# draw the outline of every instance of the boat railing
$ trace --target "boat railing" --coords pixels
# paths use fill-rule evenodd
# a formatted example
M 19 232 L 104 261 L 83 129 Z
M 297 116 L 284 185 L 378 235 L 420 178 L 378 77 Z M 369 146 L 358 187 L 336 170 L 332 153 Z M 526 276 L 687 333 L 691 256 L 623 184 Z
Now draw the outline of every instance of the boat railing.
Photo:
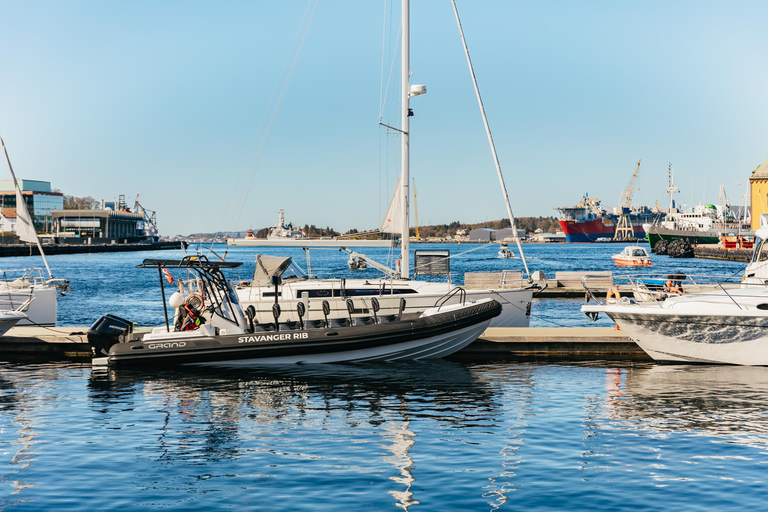
M 637 274 L 613 275 L 613 285 L 598 284 L 596 280 L 602 276 L 585 274 L 582 279 L 582 285 L 586 292 L 586 302 L 593 300 L 598 304 L 602 304 L 619 301 L 654 302 L 662 302 L 670 297 L 693 294 L 704 294 L 714 292 L 723 292 L 735 302 L 728 291 L 736 289 L 753 286 L 765 286 L 765 283 L 743 283 L 739 277 L 734 276 L 706 275 L 694 275 L 675 272 L 663 274 Z M 601 300 L 603 293 L 605 298 Z
M 460 304 L 463 305 L 466 303 L 466 290 L 462 287 L 457 286 L 436 301 L 435 306 L 438 310 L 448 302 L 452 298 L 457 294 L 459 294 Z
M 502 270 L 500 278 L 499 288 L 503 289 L 509 285 L 516 287 L 522 287 L 527 284 L 522 276 L 522 272 L 513 270 Z

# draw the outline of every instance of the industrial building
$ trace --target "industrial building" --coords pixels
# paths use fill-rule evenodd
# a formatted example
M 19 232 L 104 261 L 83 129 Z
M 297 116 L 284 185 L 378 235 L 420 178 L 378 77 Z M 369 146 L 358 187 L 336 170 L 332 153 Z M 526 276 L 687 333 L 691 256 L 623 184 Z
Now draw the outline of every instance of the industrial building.
M 52 211 L 63 209 L 63 193 L 52 190 L 50 182 L 34 180 L 18 179 L 18 183 L 34 225 L 37 231 L 46 232 L 52 230 Z M 16 215 L 16 194 L 12 179 L 0 180 L 0 212 L 6 220 L 0 221 L 5 231 L 7 226 L 11 226 L 15 223 Z
M 101 209 L 73 210 L 59 210 L 52 212 L 55 241 L 60 244 L 95 244 L 118 243 L 156 242 L 158 237 L 154 211 L 145 210 L 140 204 L 137 197 L 133 212 L 128 208 L 125 201 L 125 197 L 121 195 L 118 203 L 102 201 Z
M 469 231 L 469 241 L 497 241 L 512 240 L 514 236 L 514 231 L 510 228 L 506 228 L 498 230 L 487 228 L 479 228 Z M 522 239 L 525 239 L 525 231 L 521 229 L 517 229 L 518 237 Z

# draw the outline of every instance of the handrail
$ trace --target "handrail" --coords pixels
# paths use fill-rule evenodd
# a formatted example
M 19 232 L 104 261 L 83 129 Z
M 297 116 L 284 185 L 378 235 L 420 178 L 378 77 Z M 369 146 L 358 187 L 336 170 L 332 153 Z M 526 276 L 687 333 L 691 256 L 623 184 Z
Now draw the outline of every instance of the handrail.
M 463 306 L 466 301 L 466 291 L 464 288 L 457 286 L 447 293 L 442 297 L 435 302 L 435 307 L 439 309 L 447 303 L 452 297 L 458 293 L 460 294 L 460 302 Z

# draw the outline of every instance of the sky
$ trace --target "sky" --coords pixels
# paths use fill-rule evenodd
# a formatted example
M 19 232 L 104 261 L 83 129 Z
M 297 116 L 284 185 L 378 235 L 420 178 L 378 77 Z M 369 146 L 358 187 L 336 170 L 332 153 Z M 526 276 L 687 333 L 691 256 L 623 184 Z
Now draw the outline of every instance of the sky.
M 0 0 L 0 130 L 18 178 L 49 181 L 64 194 L 113 200 L 123 193 L 131 206 L 138 194 L 143 207 L 156 211 L 160 235 L 255 229 L 274 225 L 281 207 L 292 224 L 363 230 L 379 227 L 399 172 L 398 137 L 378 122 L 398 126 L 400 2 L 346 0 L 154 1 Z M 768 157 L 768 40 L 764 28 L 768 2 L 543 0 L 456 0 L 515 216 L 558 216 L 555 207 L 576 204 L 586 192 L 611 209 L 629 183 L 638 158 L 642 160 L 633 204 L 666 205 L 667 170 L 672 165 L 681 203 L 717 202 L 721 182 L 733 204 L 741 204 L 750 172 Z M 415 179 L 419 224 L 474 223 L 506 218 L 506 209 L 469 74 L 450 0 L 411 0 L 411 82 L 427 85 L 428 94 L 411 99 L 411 176 Z

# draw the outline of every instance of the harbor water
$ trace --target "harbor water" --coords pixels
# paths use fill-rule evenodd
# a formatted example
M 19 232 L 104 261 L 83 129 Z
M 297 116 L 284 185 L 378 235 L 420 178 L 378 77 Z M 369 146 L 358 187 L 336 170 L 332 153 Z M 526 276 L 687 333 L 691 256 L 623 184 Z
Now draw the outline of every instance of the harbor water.
M 765 368 L 593 361 L 585 362 L 453 361 L 367 365 L 300 365 L 233 371 L 190 369 L 94 370 L 86 363 L 0 360 L 0 510 L 444 510 L 724 510 L 763 509 L 768 459 L 768 372 Z M 178 258 L 181 251 L 63 255 L 49 258 L 55 276 L 70 279 L 73 293 L 59 301 L 60 324 L 88 326 L 103 313 L 111 312 L 147 326 L 164 322 L 157 271 L 134 268 L 144 258 Z M 620 251 L 621 245 L 526 244 L 530 270 L 542 270 L 550 277 L 562 270 L 627 272 L 613 265 L 609 255 Z M 520 268 L 520 261 L 495 259 L 498 246 L 420 245 L 416 249 L 448 248 L 454 253 L 475 249 L 450 263 L 458 283 L 463 272 Z M 590 325 L 579 311 L 580 300 L 540 299 L 533 306 L 532 326 Z M 706 260 L 676 260 L 654 255 L 655 271 L 739 276 L 744 264 Z M 312 251 L 312 268 L 319 276 L 332 271 L 357 276 L 346 268 L 347 256 L 336 251 Z M 238 277 L 247 281 L 253 271 L 256 248 L 231 248 L 226 260 L 245 262 Z M 4 258 L 6 269 L 40 264 L 35 258 Z M 286 254 L 292 250 L 268 248 L 263 253 Z M 294 259 L 305 264 L 304 251 L 295 250 Z

